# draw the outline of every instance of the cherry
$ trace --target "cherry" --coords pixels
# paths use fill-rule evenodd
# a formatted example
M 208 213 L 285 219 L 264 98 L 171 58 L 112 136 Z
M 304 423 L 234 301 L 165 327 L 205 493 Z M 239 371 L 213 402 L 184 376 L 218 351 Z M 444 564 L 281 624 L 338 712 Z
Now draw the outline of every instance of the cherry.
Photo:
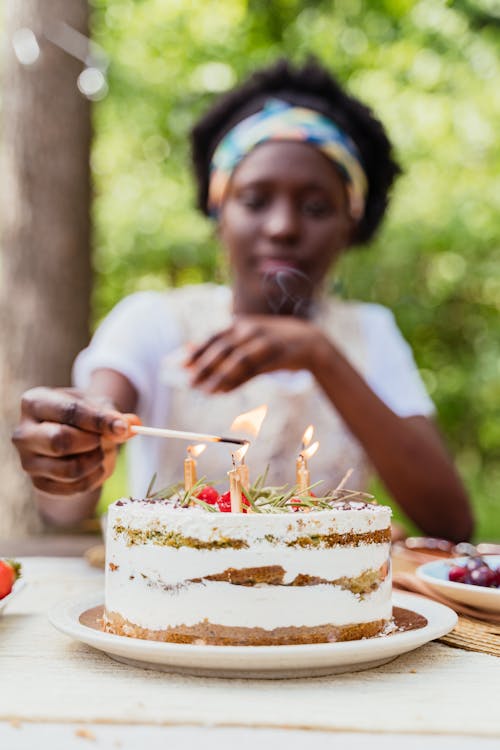
M 489 568 L 486 564 L 485 564 L 480 567 L 476 568 L 470 572 L 470 584 L 476 585 L 484 587 L 488 587 L 492 586 L 495 580 L 496 576 L 495 572 Z
M 488 563 L 481 556 L 469 557 L 462 565 L 453 566 L 448 573 L 448 579 L 453 582 L 464 583 L 484 587 L 495 587 L 500 588 L 500 568 L 494 569 L 489 567 Z
M 227 492 L 222 495 L 220 495 L 217 501 L 217 504 L 221 512 L 231 512 L 230 492 Z
M 462 583 L 467 583 L 469 576 L 469 571 L 465 567 L 459 566 L 453 566 L 449 571 L 448 576 L 449 580 L 453 582 Z
M 478 556 L 473 557 L 469 557 L 465 563 L 465 566 L 468 571 L 472 571 L 478 568 L 485 566 L 486 564 L 483 558 Z
M 206 503 L 211 505 L 215 505 L 220 497 L 218 491 L 214 487 L 207 485 L 201 489 L 196 493 L 196 497 Z
M 229 491 L 221 495 L 220 495 L 216 502 L 221 512 L 231 512 L 231 497 Z M 248 500 L 242 492 L 242 498 L 243 512 L 246 512 L 246 508 L 251 506 Z

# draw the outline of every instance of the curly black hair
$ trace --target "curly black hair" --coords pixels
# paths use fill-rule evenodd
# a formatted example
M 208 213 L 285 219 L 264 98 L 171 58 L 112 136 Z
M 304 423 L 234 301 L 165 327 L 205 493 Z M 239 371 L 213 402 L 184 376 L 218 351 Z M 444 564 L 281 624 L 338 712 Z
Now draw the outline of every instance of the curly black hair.
M 191 132 L 192 157 L 198 192 L 198 206 L 202 212 L 208 215 L 207 201 L 208 197 L 210 160 L 218 143 L 225 134 L 241 120 L 260 110 L 269 96 L 275 96 L 293 105 L 309 107 L 329 117 L 349 135 L 358 147 L 369 185 L 365 211 L 354 238 L 356 243 L 364 243 L 372 238 L 383 218 L 388 204 L 388 192 L 395 178 L 401 171 L 392 154 L 392 146 L 380 121 L 376 119 L 369 108 L 345 92 L 333 76 L 314 59 L 310 58 L 303 66 L 294 68 L 288 60 L 282 59 L 270 66 L 256 71 L 241 85 L 219 98 L 194 126 Z

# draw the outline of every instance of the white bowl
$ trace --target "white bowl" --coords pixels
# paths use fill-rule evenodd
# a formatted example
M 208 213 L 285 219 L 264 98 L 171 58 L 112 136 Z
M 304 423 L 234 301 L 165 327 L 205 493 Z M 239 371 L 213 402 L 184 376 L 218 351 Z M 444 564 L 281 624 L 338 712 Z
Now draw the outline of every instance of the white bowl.
M 462 583 L 453 582 L 448 580 L 448 574 L 451 567 L 465 564 L 468 558 L 462 557 L 460 558 L 450 558 L 443 560 L 438 560 L 421 565 L 416 571 L 417 576 L 437 592 L 457 602 L 468 605 L 487 612 L 500 613 L 500 588 L 492 588 Z M 500 555 L 484 555 L 483 559 L 488 563 L 489 567 L 496 569 L 500 567 Z

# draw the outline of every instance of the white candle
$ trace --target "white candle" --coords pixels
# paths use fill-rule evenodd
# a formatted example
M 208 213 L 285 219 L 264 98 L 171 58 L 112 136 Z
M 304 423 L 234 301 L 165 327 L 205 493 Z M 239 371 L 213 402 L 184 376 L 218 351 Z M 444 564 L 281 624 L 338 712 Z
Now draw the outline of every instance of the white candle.
M 304 457 L 301 452 L 298 457 L 296 463 L 296 482 L 298 486 L 299 494 L 305 494 L 307 491 L 307 489 L 310 485 L 310 474 L 308 470 L 306 459 Z
M 203 444 L 192 446 L 188 446 L 187 450 L 188 454 L 184 461 L 184 486 L 186 491 L 190 491 L 197 481 L 196 466 L 196 462 L 195 458 L 199 456 L 207 447 Z
M 299 494 L 306 494 L 311 483 L 310 478 L 310 474 L 308 468 L 307 461 L 317 450 L 319 446 L 318 441 L 311 445 L 310 444 L 314 431 L 313 425 L 309 425 L 305 431 L 302 438 L 302 449 L 296 461 L 296 483 L 298 487 Z
M 190 456 L 184 459 L 184 487 L 186 491 L 191 490 L 196 483 L 197 479 L 196 472 L 196 461 Z

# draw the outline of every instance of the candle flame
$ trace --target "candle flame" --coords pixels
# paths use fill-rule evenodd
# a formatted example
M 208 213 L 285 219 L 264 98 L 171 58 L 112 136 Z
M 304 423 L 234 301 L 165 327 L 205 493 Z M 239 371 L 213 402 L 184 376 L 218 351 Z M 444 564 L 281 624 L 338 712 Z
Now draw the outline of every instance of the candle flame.
M 252 410 L 237 416 L 231 425 L 230 430 L 233 431 L 243 431 L 255 437 L 259 434 L 262 424 L 266 416 L 268 408 L 266 404 L 264 404 Z
M 306 460 L 310 458 L 315 454 L 319 447 L 319 442 L 317 441 L 311 445 L 307 448 L 302 451 L 300 455 Z
M 232 453 L 233 462 L 235 465 L 242 462 L 248 450 L 250 444 L 247 442 L 240 448 Z
M 306 429 L 303 435 L 302 440 L 302 448 L 305 449 L 310 443 L 313 436 L 314 430 L 314 429 L 313 425 L 309 425 Z
M 187 451 L 189 455 L 193 458 L 197 458 L 206 448 L 206 444 L 198 444 L 196 445 L 192 445 L 188 446 Z

